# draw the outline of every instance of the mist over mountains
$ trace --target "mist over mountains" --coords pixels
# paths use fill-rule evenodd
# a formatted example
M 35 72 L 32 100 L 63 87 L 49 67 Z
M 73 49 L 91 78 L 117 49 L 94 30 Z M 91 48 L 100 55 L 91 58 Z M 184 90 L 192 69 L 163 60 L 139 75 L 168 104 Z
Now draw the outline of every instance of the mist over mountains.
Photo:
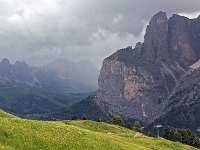
M 0 72 L 1 84 L 8 83 L 19 83 L 57 93 L 75 93 L 95 91 L 97 89 L 96 95 L 92 93 L 93 96 L 87 97 L 81 96 L 82 101 L 76 99 L 76 102 L 69 106 L 69 101 L 64 101 L 67 99 L 59 99 L 57 94 L 52 100 L 56 99 L 57 104 L 64 102 L 57 110 L 50 109 L 47 114 L 45 110 L 45 115 L 40 115 L 38 119 L 52 120 L 57 119 L 68 119 L 73 115 L 86 115 L 94 119 L 96 115 L 108 118 L 114 115 L 118 115 L 127 120 L 139 120 L 149 127 L 156 123 L 178 127 L 189 128 L 193 130 L 199 126 L 199 102 L 200 98 L 199 93 L 199 73 L 200 46 L 199 42 L 200 38 L 200 17 L 192 19 L 175 14 L 168 18 L 165 12 L 160 11 L 152 17 L 146 29 L 143 43 L 138 42 L 134 48 L 131 46 L 121 49 L 104 59 L 99 77 L 98 78 L 99 71 L 94 65 L 88 61 L 83 61 L 75 63 L 64 59 L 59 59 L 43 67 L 30 67 L 24 62 L 17 61 L 14 65 L 7 59 L 3 59 L 0 65 Z
M 0 108 L 24 117 L 31 114 L 38 114 L 50 112 L 54 110 L 69 106 L 80 101 L 93 93 L 90 92 L 95 92 L 97 88 L 97 80 L 99 72 L 95 65 L 88 61 L 74 62 L 69 61 L 66 59 L 60 59 L 53 62 L 52 63 L 42 67 L 31 67 L 27 65 L 24 61 L 18 61 L 13 64 L 5 57 L 0 63 Z
M 20 0 L 0 0 L 0 150 L 89 150 L 144 150 L 148 149 L 157 150 L 200 150 L 200 0 L 124 0 Z
M 95 65 L 93 64 L 89 61 L 71 62 L 66 59 L 58 59 L 55 61 L 45 66 L 41 67 L 31 67 L 29 66 L 24 62 L 17 61 L 17 62 L 13 64 L 6 58 L 4 58 L 0 63 L 0 77 L 2 81 L 0 82 L 13 81 L 29 84 L 28 85 L 39 87 L 52 91 L 64 92 L 69 93 L 81 93 L 95 91 L 97 88 L 97 84 L 98 76 L 99 72 Z

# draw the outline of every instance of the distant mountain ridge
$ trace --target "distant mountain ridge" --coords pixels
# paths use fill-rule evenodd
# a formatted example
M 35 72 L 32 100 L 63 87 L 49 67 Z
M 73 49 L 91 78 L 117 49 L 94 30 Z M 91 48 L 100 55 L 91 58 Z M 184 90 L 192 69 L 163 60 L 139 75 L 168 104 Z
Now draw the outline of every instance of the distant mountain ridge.
M 77 63 L 71 62 L 66 59 L 59 59 L 45 66 L 41 67 L 31 67 L 29 66 L 24 62 L 17 61 L 16 63 L 12 64 L 10 62 L 7 58 L 4 58 L 0 63 L 0 77 L 2 81 L 5 80 L 10 80 L 23 83 L 53 91 L 60 91 L 68 93 L 79 93 L 95 91 L 97 88 L 97 80 L 99 72 L 95 65 L 88 61 L 84 61 L 78 62 Z
M 30 67 L 24 62 L 17 61 L 16 63 L 12 64 L 8 59 L 4 58 L 0 63 L 0 108 L 16 114 L 21 116 L 25 116 L 32 114 L 38 114 L 50 112 L 64 107 L 68 107 L 73 104 L 78 102 L 90 95 L 92 92 L 96 91 L 96 84 L 98 75 L 98 71 L 94 65 L 88 61 L 75 63 L 67 60 L 66 59 L 58 60 L 48 65 L 41 67 Z
M 0 82 L 0 109 L 2 109 L 13 113 L 20 116 L 26 117 L 27 115 L 34 114 L 38 114 L 50 112 L 61 108 L 68 107 L 73 104 L 78 102 L 94 93 L 78 93 L 74 94 L 72 93 L 54 92 L 26 84 L 9 80 L 5 82 Z

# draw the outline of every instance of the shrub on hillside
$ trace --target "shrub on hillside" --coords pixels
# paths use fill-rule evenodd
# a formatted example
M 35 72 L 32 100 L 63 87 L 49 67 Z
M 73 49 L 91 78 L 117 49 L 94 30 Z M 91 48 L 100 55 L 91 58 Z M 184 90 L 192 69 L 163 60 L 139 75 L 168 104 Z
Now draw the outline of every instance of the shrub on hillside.
M 105 120 L 101 117 L 99 117 L 95 120 L 98 122 L 103 122 Z
M 88 117 L 85 115 L 83 115 L 82 120 L 88 120 Z
M 122 119 L 119 115 L 115 115 L 112 119 L 112 123 L 116 125 L 122 126 L 123 127 L 125 125 L 123 120 Z
M 71 117 L 71 120 L 78 120 L 78 116 L 75 115 Z

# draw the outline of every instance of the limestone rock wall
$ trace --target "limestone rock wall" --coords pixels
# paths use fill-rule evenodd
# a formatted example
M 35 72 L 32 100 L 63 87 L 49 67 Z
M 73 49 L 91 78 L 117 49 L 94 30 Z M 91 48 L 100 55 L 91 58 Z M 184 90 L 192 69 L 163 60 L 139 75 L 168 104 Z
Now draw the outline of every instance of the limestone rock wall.
M 139 119 L 147 123 L 151 122 L 160 116 L 169 102 L 169 98 L 173 91 L 179 83 L 179 81 L 189 69 L 189 66 L 199 60 L 200 56 L 200 18 L 192 19 L 192 20 L 182 16 L 174 15 L 168 20 L 165 12 L 159 12 L 151 18 L 149 25 L 147 27 L 144 39 L 144 43 L 137 43 L 135 48 L 129 47 L 118 51 L 104 60 L 100 73 L 98 84 L 99 88 L 97 94 L 97 100 L 103 110 L 104 110 L 110 114 L 118 114 L 126 118 L 132 118 Z

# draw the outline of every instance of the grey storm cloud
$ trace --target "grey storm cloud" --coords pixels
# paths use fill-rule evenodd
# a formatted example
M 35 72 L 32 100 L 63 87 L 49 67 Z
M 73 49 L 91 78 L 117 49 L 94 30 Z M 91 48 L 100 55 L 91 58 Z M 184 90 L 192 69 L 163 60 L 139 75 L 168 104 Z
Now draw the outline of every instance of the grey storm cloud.
M 59 58 L 66 58 L 72 60 L 89 59 L 99 66 L 103 59 L 118 49 L 126 46 L 133 45 L 137 42 L 143 40 L 144 29 L 151 17 L 160 10 L 167 12 L 169 16 L 175 13 L 182 14 L 187 14 L 191 16 L 194 16 L 200 12 L 200 0 L 19 0 L 0 0 L 0 58 L 7 57 L 14 61 L 19 60 L 24 60 L 30 64 L 39 66 L 47 63 Z

